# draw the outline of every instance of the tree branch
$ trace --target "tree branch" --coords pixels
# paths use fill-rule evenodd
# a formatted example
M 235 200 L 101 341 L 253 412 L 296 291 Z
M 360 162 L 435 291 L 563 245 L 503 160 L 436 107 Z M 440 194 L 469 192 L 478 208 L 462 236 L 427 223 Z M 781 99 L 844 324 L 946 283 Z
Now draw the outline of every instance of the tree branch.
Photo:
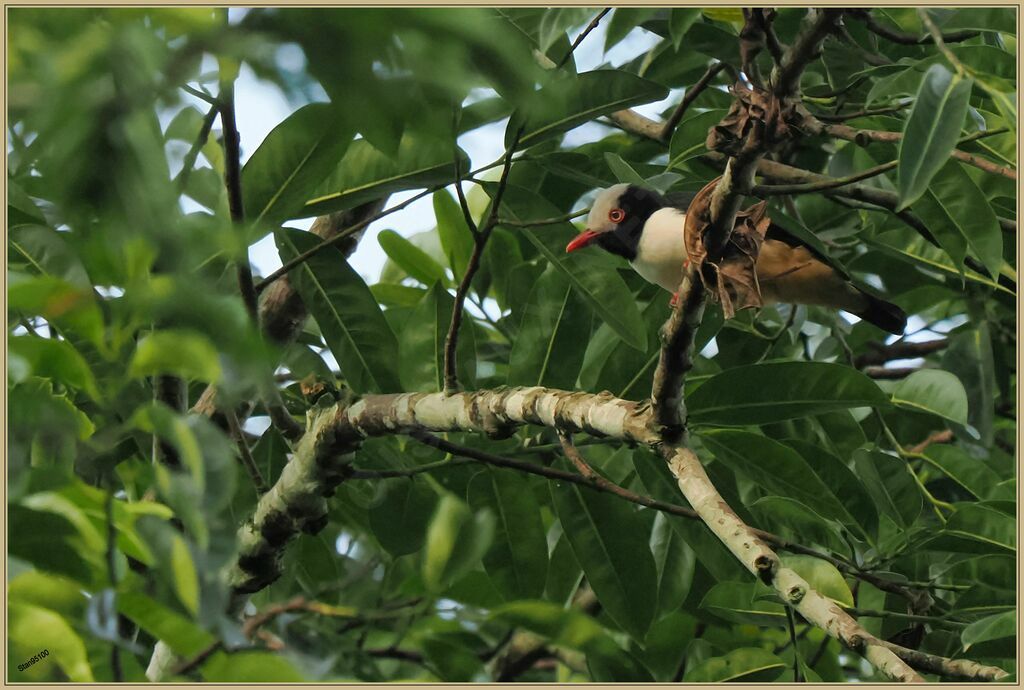
M 891 28 L 882 24 L 870 14 L 870 10 L 852 10 L 849 15 L 864 23 L 870 31 L 890 41 L 903 45 L 922 45 L 934 42 L 934 37 L 928 33 L 920 37 Z M 948 43 L 962 42 L 978 36 L 981 32 L 974 30 L 962 30 L 941 35 L 941 40 Z
M 899 341 L 889 345 L 873 341 L 867 343 L 868 350 L 855 358 L 853 364 L 857 368 L 862 369 L 867 366 L 876 365 L 882 365 L 890 361 L 923 357 L 942 350 L 948 346 L 948 339 L 937 339 L 923 342 L 913 342 Z
M 582 42 L 599 24 L 602 18 L 608 14 L 613 9 L 609 7 L 601 10 L 591 21 L 588 25 L 576 38 L 571 45 L 569 50 L 561 59 L 557 64 L 555 69 L 558 69 L 565 65 L 572 56 L 577 48 Z
M 443 365 L 444 373 L 444 392 L 450 395 L 458 390 L 457 363 L 457 346 L 460 326 L 462 321 L 464 304 L 473 280 L 479 268 L 486 245 L 498 221 L 499 208 L 507 185 L 513 157 L 524 129 L 520 125 L 504 155 L 504 164 L 495 194 L 491 202 L 490 211 L 484 225 L 474 235 L 474 247 L 465 272 L 456 292 L 450 324 L 445 340 Z
M 694 85 L 687 89 L 682 100 L 664 124 L 659 136 L 662 141 L 669 141 L 672 135 L 688 109 L 696 99 L 707 87 L 711 82 L 725 67 L 725 63 L 719 62 L 710 67 Z
M 236 127 L 235 111 L 234 82 L 222 82 L 219 99 L 225 157 L 225 183 L 227 190 L 230 214 L 237 231 L 241 231 L 244 221 L 240 167 L 239 135 Z M 240 293 L 253 324 L 258 324 L 258 301 L 249 259 L 247 246 L 244 255 L 238 259 L 237 274 Z
M 864 657 L 888 678 L 901 682 L 923 682 L 922 678 L 891 649 L 869 633 L 833 602 L 817 592 L 793 570 L 782 566 L 777 555 L 736 515 L 713 486 L 696 455 L 687 448 L 664 446 L 662 452 L 684 495 L 703 520 L 746 568 L 764 582 L 775 589 L 784 602 L 794 607 L 804 618 Z

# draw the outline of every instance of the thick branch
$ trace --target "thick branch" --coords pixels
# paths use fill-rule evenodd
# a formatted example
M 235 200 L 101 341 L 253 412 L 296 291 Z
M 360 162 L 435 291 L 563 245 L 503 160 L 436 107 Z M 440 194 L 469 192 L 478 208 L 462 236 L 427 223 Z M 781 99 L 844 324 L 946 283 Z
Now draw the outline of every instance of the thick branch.
M 945 338 L 920 342 L 910 342 L 902 341 L 887 345 L 876 342 L 867 343 L 868 351 L 857 356 L 854 361 L 854 366 L 858 368 L 874 365 L 882 365 L 890 361 L 919 358 L 940 351 L 948 346 L 948 342 Z
M 832 601 L 820 594 L 791 569 L 782 566 L 777 555 L 735 514 L 713 486 L 696 455 L 688 449 L 679 447 L 664 447 L 663 452 L 683 494 L 705 522 L 749 571 L 776 590 L 782 600 L 792 606 L 807 620 L 823 630 L 849 648 L 862 654 L 888 678 L 901 682 L 923 682 L 922 678 L 887 646 L 866 631 L 851 617 Z

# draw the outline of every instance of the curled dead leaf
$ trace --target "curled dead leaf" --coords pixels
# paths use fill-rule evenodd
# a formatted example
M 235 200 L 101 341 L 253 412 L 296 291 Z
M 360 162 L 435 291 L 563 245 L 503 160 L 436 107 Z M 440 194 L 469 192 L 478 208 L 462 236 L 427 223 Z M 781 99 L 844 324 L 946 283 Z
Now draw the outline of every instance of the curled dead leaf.
M 713 180 L 698 192 L 687 209 L 684 231 L 684 238 L 688 259 L 698 268 L 702 282 L 716 300 L 721 303 L 726 318 L 731 318 L 738 309 L 762 306 L 763 302 L 755 268 L 761 245 L 771 222 L 767 214 L 767 202 L 762 201 L 736 214 L 735 224 L 721 258 L 709 261 L 704 236 L 711 222 L 710 207 L 713 192 L 721 177 Z
M 756 143 L 765 150 L 773 150 L 781 144 L 802 133 L 800 127 L 803 117 L 797 112 L 797 101 L 782 101 L 772 92 L 756 87 L 751 89 L 739 82 L 730 87 L 734 98 L 727 115 L 709 130 L 706 142 L 707 148 L 732 155 L 738 154 L 745 146 L 752 145 L 747 141 L 750 136 L 758 136 L 763 139 Z

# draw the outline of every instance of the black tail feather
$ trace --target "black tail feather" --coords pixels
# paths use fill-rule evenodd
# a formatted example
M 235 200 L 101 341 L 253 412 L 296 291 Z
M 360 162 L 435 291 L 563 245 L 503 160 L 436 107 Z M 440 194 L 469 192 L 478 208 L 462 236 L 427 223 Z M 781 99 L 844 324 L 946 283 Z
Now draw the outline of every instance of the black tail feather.
M 866 321 L 887 332 L 898 335 L 902 335 L 905 329 L 907 321 L 907 314 L 898 306 L 869 294 L 864 293 L 867 303 L 867 307 L 855 315 Z

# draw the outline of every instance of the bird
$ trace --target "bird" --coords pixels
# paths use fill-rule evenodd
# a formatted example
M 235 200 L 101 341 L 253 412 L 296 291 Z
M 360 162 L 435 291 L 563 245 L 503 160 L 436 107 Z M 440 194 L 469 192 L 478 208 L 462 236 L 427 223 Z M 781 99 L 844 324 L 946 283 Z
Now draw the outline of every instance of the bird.
M 586 229 L 571 240 L 566 247 L 566 252 L 573 252 L 594 244 L 611 253 L 625 258 L 642 278 L 673 293 L 678 290 L 687 264 L 687 253 L 684 236 L 686 209 L 693 194 L 683 195 L 674 203 L 656 191 L 632 183 L 620 183 L 603 190 L 596 197 L 588 216 Z M 820 306 L 846 311 L 890 333 L 902 334 L 906 326 L 906 314 L 898 306 L 866 292 L 845 278 L 829 264 L 827 259 L 772 222 L 761 247 L 754 266 L 763 304 L 786 303 Z

